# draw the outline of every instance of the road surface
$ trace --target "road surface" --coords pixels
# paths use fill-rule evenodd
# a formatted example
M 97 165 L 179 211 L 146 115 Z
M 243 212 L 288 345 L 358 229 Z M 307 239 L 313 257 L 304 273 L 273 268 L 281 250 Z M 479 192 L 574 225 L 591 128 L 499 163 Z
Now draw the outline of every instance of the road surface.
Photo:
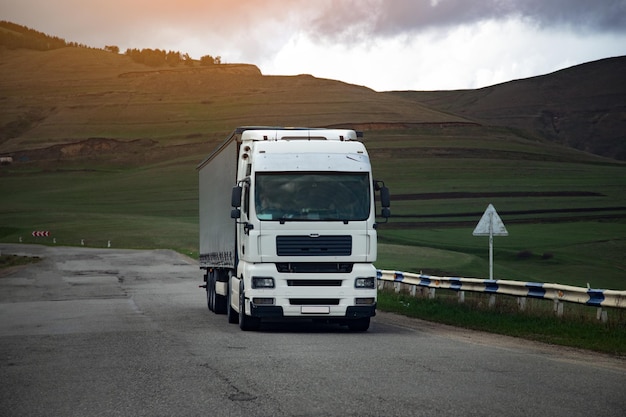
M 39 263 L 0 271 L 0 416 L 339 416 L 623 416 L 626 409 L 626 360 L 622 359 L 447 327 L 379 312 L 367 333 L 350 333 L 345 327 L 307 323 L 264 326 L 259 332 L 246 332 L 208 311 L 197 262 L 169 250 L 150 251 L 0 244 L 0 252 L 42 257 Z

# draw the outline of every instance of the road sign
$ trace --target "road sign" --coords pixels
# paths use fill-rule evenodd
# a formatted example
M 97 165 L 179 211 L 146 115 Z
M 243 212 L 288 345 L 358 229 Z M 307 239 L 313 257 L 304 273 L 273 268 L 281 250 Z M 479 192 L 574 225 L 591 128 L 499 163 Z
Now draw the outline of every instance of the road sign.
M 508 236 L 508 232 L 505 227 L 503 222 L 497 213 L 493 205 L 489 203 L 489 205 L 481 218 L 473 232 L 473 236 L 489 236 L 489 279 L 493 281 L 493 236 Z
M 508 232 L 505 227 L 503 222 L 497 213 L 493 205 L 490 203 L 477 225 L 473 232 L 473 236 L 508 236 Z
M 50 232 L 48 231 L 33 231 L 32 234 L 33 237 L 46 237 L 50 236 Z

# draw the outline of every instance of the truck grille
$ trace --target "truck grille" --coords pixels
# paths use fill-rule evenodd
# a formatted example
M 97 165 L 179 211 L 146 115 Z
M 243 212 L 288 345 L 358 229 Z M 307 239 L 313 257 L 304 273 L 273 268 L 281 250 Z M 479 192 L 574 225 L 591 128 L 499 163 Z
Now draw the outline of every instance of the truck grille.
M 353 263 L 325 263 L 309 262 L 292 263 L 284 262 L 282 263 L 276 263 L 276 268 L 279 273 L 351 273 L 353 268 Z
M 276 236 L 277 256 L 347 256 L 351 255 L 352 245 L 352 239 L 350 235 L 333 235 L 329 236 L 320 236 L 316 237 L 306 236 Z
M 295 287 L 342 287 L 342 280 L 337 280 L 315 279 L 304 279 L 302 280 L 287 280 L 287 285 Z

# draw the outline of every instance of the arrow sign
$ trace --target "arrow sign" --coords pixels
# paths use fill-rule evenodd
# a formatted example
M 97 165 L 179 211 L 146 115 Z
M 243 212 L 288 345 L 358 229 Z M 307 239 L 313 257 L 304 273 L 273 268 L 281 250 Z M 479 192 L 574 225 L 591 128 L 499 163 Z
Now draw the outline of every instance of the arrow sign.
M 508 236 L 508 232 L 505 227 L 503 222 L 497 213 L 493 205 L 490 203 L 479 222 L 473 232 L 473 236 Z
M 492 205 L 490 203 L 485 212 L 473 232 L 473 236 L 489 236 L 489 279 L 493 281 L 493 236 L 508 236 L 508 232 L 505 227 L 503 222 Z

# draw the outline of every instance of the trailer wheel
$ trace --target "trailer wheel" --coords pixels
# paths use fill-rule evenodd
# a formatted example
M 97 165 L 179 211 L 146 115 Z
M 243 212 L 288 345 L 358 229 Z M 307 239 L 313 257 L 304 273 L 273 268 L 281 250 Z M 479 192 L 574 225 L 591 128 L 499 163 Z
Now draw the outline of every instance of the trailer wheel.
M 240 329 L 244 331 L 257 330 L 260 326 L 260 320 L 257 318 L 249 316 L 245 314 L 245 295 L 243 285 L 243 279 L 240 284 L 239 301 L 239 325 Z
M 216 288 L 217 278 L 218 276 L 216 272 L 213 282 L 213 302 L 214 312 L 217 314 L 227 314 L 227 297 L 217 293 Z
M 211 272 L 207 272 L 206 278 L 206 282 L 207 304 L 208 308 L 210 311 L 214 311 L 214 293 L 215 293 L 213 281 L 213 273 Z

